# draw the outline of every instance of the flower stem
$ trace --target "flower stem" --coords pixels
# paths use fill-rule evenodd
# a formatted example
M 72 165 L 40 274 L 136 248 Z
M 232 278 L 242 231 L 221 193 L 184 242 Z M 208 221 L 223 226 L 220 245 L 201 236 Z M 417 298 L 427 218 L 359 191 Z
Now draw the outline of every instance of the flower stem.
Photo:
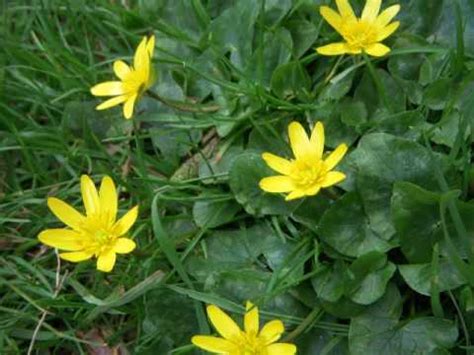
M 363 56 L 366 64 L 369 70 L 371 76 L 377 89 L 379 95 L 386 109 L 390 112 L 392 111 L 386 94 L 385 89 L 378 75 L 377 74 L 375 69 L 370 59 L 367 55 L 368 54 L 363 53 Z
M 216 105 L 203 106 L 196 104 L 190 104 L 163 98 L 155 92 L 148 90 L 147 92 L 149 96 L 169 107 L 182 111 L 186 112 L 205 113 L 216 112 L 220 110 L 220 106 Z

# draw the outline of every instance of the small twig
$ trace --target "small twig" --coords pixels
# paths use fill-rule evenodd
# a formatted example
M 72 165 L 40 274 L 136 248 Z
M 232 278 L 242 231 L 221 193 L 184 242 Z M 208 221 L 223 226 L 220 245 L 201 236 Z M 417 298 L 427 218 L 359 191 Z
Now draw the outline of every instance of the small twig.
M 61 279 L 61 275 L 60 277 L 61 260 L 57 249 L 55 249 L 56 258 L 57 260 L 57 264 L 55 276 L 55 286 L 53 295 L 51 299 L 55 299 L 58 295 L 67 276 L 67 270 Z M 27 353 L 27 355 L 32 355 L 34 345 L 40 329 L 45 321 L 46 317 L 49 312 L 46 310 L 42 312 L 42 313 L 33 333 Z
M 188 112 L 201 113 L 209 113 L 216 112 L 220 110 L 220 106 L 216 105 L 203 106 L 201 105 L 194 105 L 186 103 L 163 98 L 155 92 L 149 90 L 147 92 L 149 96 L 164 104 L 165 105 L 180 111 Z

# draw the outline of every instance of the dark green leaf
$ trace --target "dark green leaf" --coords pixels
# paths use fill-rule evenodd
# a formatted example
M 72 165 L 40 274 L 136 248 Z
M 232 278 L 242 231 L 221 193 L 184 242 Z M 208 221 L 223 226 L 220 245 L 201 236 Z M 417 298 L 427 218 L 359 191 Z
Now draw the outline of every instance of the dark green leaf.
M 326 212 L 321 219 L 319 233 L 321 239 L 341 253 L 350 256 L 357 257 L 374 250 L 382 252 L 386 251 L 394 247 L 383 238 L 375 233 L 372 229 L 363 208 L 362 202 L 359 196 L 356 192 L 350 192 L 334 203 Z
M 437 275 L 433 275 L 433 269 L 431 264 L 423 264 L 401 265 L 398 266 L 401 274 L 408 285 L 414 290 L 419 293 L 427 296 L 431 296 L 431 285 L 433 281 L 437 282 L 438 291 L 441 292 L 454 289 L 466 283 L 466 282 L 455 266 L 446 259 L 444 259 L 439 262 L 439 272 Z

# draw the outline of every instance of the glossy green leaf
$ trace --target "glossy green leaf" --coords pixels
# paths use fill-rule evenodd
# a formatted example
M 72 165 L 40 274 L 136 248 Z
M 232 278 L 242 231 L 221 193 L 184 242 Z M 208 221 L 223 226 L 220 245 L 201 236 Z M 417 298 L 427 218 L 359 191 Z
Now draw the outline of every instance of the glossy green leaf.
M 466 283 L 466 281 L 452 263 L 448 259 L 444 259 L 439 262 L 439 274 L 433 275 L 432 264 L 419 264 L 399 265 L 398 268 L 405 281 L 412 289 L 421 294 L 428 296 L 430 296 L 432 287 L 432 282 L 437 282 L 438 291 L 441 292 L 454 289 Z
M 393 183 L 397 181 L 409 181 L 428 188 L 438 187 L 434 177 L 435 165 L 441 162 L 431 160 L 431 156 L 425 148 L 415 142 L 386 134 L 375 133 L 365 135 L 352 155 L 359 172 L 357 179 L 357 185 L 363 201 L 364 209 L 369 219 L 372 229 L 385 239 L 390 239 L 395 232 L 390 213 L 390 202 Z
M 352 192 L 345 195 L 331 206 L 322 217 L 319 228 L 319 235 L 322 241 L 330 245 L 340 253 L 350 256 L 357 257 L 374 250 L 382 252 L 389 250 L 393 247 L 389 242 L 372 230 L 368 217 L 365 213 L 360 196 L 356 192 Z
M 411 354 L 419 352 L 428 354 L 439 353 L 447 353 L 447 350 L 454 346 L 458 336 L 457 326 L 452 322 L 444 319 L 429 317 L 418 318 L 404 322 L 399 320 L 401 309 L 401 300 L 398 291 L 390 287 L 384 297 L 376 303 L 372 305 L 360 316 L 354 317 L 351 321 L 349 337 L 349 346 L 351 354 L 372 355 L 380 354 L 381 348 L 386 355 Z

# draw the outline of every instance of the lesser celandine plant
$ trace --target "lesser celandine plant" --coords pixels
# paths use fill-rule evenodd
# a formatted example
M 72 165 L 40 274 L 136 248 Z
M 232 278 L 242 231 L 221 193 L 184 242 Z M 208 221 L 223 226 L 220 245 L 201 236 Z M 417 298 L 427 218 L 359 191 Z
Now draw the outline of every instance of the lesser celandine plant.
M 398 21 L 390 23 L 400 10 L 400 5 L 394 5 L 389 7 L 379 14 L 382 0 L 367 0 L 360 19 L 356 17 L 352 8 L 348 0 L 335 0 L 339 13 L 326 6 L 320 6 L 320 13 L 329 24 L 343 37 L 344 41 L 330 44 L 317 48 L 317 52 L 324 55 L 358 54 L 365 53 L 378 57 L 386 55 L 391 49 L 380 42 L 390 36 L 400 26 Z
M 347 145 L 341 143 L 329 156 L 323 158 L 325 137 L 324 132 L 324 127 L 321 122 L 317 122 L 309 138 L 302 125 L 297 122 L 291 122 L 288 128 L 288 133 L 292 150 L 295 157 L 294 159 L 288 160 L 266 152 L 261 155 L 270 168 L 281 174 L 280 175 L 263 178 L 260 182 L 260 187 L 265 191 L 275 193 L 288 193 L 285 200 L 292 200 L 307 196 L 315 196 L 322 188 L 326 188 L 345 180 L 345 174 L 341 172 L 333 170 L 343 157 L 347 151 Z
M 150 38 L 144 37 L 140 43 L 134 55 L 133 65 L 129 66 L 124 62 L 120 60 L 115 61 L 113 67 L 115 74 L 121 80 L 117 81 L 109 81 L 98 84 L 91 88 L 91 93 L 96 96 L 115 96 L 97 106 L 98 110 L 107 109 L 123 103 L 123 114 L 126 119 L 130 119 L 133 115 L 135 103 L 146 90 L 152 86 L 154 74 L 152 67 L 152 59 L 155 43 L 155 37 L 151 36 Z
M 270 355 L 291 355 L 295 354 L 297 349 L 295 345 L 287 343 L 277 343 L 284 331 L 284 326 L 281 320 L 273 320 L 267 323 L 260 329 L 259 314 L 258 307 L 248 301 L 246 305 L 246 312 L 244 316 L 244 328 L 243 330 L 224 312 L 218 307 L 210 304 L 207 308 L 207 313 L 211 322 L 221 337 L 202 335 L 197 335 L 192 338 L 192 343 L 200 348 L 216 354 L 243 355 L 257 355 L 261 354 Z
M 135 249 L 136 245 L 134 241 L 125 236 L 137 219 L 138 211 L 138 205 L 132 208 L 123 217 L 116 221 L 118 205 L 118 195 L 113 180 L 106 175 L 102 180 L 99 192 L 89 176 L 83 175 L 81 179 L 81 191 L 86 214 L 84 215 L 62 200 L 52 197 L 47 200 L 48 206 L 55 216 L 70 228 L 48 229 L 43 231 L 37 236 L 43 244 L 65 251 L 58 254 L 62 259 L 74 262 L 80 262 L 95 257 L 97 258 L 97 269 L 107 273 L 113 269 L 116 259 L 116 254 L 124 254 L 129 253 Z

